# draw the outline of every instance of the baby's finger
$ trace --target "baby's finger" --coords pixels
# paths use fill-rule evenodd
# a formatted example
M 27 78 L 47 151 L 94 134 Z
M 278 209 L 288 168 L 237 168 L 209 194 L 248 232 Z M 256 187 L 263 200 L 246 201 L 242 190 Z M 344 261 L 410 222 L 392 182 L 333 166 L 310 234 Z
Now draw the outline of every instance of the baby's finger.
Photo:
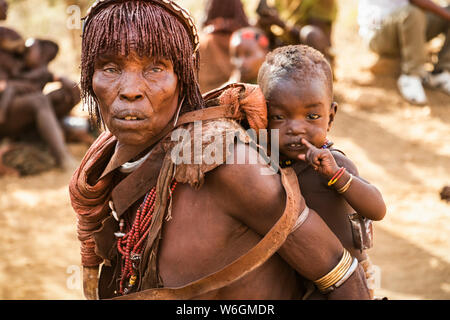
M 302 138 L 301 141 L 301 143 L 307 147 L 309 149 L 314 149 L 315 147 L 315 146 L 308 142 L 306 139 Z

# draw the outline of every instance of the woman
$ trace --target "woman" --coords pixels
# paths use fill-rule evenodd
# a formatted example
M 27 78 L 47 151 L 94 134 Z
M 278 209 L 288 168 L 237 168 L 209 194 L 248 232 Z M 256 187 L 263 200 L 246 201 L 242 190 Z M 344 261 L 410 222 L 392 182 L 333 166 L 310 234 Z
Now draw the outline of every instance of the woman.
M 83 36 L 81 84 L 85 101 L 89 104 L 91 114 L 109 129 L 100 136 L 87 153 L 70 184 L 71 203 L 78 215 L 78 234 L 81 244 L 85 295 L 90 299 L 97 298 L 97 284 L 99 298 L 152 299 L 289 299 L 301 297 L 306 291 L 296 272 L 311 280 L 316 279 L 333 269 L 343 252 L 343 246 L 315 213 L 307 210 L 304 201 L 290 201 L 298 190 L 294 185 L 287 188 L 287 196 L 283 195 L 283 187 L 293 181 L 285 176 L 259 174 L 266 165 L 210 163 L 204 162 L 175 165 L 172 156 L 174 139 L 170 131 L 181 125 L 189 134 L 193 121 L 201 121 L 208 134 L 224 134 L 228 129 L 244 135 L 242 128 L 235 120 L 240 120 L 256 130 L 266 127 L 265 103 L 257 87 L 233 86 L 203 102 L 196 78 L 198 59 L 198 40 L 195 27 L 188 13 L 174 2 L 167 0 L 107 0 L 97 2 L 87 16 Z M 331 273 L 334 280 L 336 271 L 350 280 L 330 294 L 330 298 L 368 297 L 361 270 L 341 265 Z M 254 151 L 245 143 L 235 143 L 232 139 L 230 146 L 238 157 Z M 256 250 L 258 263 L 246 253 L 264 239 L 262 250 Z M 199 138 L 210 147 L 218 146 L 204 134 Z M 241 258 L 245 261 L 237 269 L 233 262 Z M 216 107 L 202 109 L 205 104 L 214 102 Z M 289 241 L 275 254 L 288 236 Z M 316 240 L 321 244 L 320 251 L 316 246 Z M 98 280 L 99 265 L 103 262 Z

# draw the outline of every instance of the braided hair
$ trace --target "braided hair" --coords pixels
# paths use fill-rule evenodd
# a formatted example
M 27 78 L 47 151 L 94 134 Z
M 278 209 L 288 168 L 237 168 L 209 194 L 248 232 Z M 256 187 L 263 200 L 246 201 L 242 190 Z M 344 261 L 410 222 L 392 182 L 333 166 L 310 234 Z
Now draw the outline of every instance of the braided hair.
M 192 41 L 192 34 L 187 33 L 189 29 L 184 25 L 179 17 L 166 8 L 158 4 L 159 0 L 102 0 L 100 4 L 93 7 L 86 18 L 83 32 L 81 66 L 81 83 L 82 97 L 87 106 L 92 120 L 101 126 L 101 118 L 96 97 L 92 85 L 95 63 L 99 56 L 106 53 L 126 56 L 134 50 L 139 56 L 150 56 L 158 58 L 166 58 L 171 60 L 180 85 L 180 103 L 183 102 L 180 114 L 202 108 L 204 103 L 200 91 L 198 83 L 199 54 L 194 54 L 194 45 Z

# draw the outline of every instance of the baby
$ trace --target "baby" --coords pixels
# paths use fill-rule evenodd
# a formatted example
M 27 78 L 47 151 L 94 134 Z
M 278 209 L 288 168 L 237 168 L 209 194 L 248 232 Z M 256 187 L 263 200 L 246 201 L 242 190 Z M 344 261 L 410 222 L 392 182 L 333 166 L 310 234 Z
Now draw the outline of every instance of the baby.
M 234 68 L 230 77 L 229 82 L 240 82 L 256 84 L 259 70 L 269 50 L 269 40 L 262 30 L 252 27 L 246 27 L 237 30 L 232 35 L 230 39 L 230 51 L 231 63 Z
M 382 220 L 387 210 L 381 194 L 377 189 L 359 176 L 356 166 L 342 152 L 331 148 L 332 143 L 326 138 L 337 112 L 337 105 L 333 100 L 333 82 L 331 66 L 319 51 L 304 45 L 280 47 L 269 54 L 259 72 L 258 82 L 266 98 L 268 106 L 269 129 L 279 129 L 280 166 L 292 166 L 297 174 L 301 190 L 308 206 L 316 211 L 340 240 L 345 248 L 360 261 L 365 270 L 369 288 L 373 298 L 373 273 L 370 261 L 365 251 L 372 246 L 372 237 L 371 220 Z

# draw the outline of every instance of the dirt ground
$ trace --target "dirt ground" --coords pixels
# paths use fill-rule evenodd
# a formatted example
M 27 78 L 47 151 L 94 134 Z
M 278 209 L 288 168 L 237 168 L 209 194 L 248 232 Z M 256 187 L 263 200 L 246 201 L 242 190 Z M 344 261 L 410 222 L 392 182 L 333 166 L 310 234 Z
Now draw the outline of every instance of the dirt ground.
M 382 190 L 389 211 L 383 221 L 375 223 L 375 246 L 369 253 L 379 272 L 380 287 L 377 291 L 377 295 L 395 299 L 450 299 L 450 205 L 440 200 L 439 191 L 445 185 L 450 185 L 450 97 L 440 92 L 427 90 L 429 104 L 424 107 L 412 106 L 402 100 L 397 91 L 395 76 L 396 64 L 392 62 L 386 63 L 375 74 L 369 70 L 377 60 L 377 56 L 367 51 L 357 34 L 356 17 L 357 11 L 356 0 L 340 1 L 341 9 L 334 36 L 337 59 L 335 93 L 340 106 L 335 125 L 330 136 L 338 148 L 344 151 L 357 164 L 361 175 Z M 79 244 L 76 238 L 76 218 L 70 206 L 67 184 L 72 174 L 54 170 L 38 176 L 24 178 L 4 177 L 0 180 L 0 299 L 83 299 L 81 291 Z M 84 145 L 70 145 L 72 153 L 80 160 L 86 149 Z

